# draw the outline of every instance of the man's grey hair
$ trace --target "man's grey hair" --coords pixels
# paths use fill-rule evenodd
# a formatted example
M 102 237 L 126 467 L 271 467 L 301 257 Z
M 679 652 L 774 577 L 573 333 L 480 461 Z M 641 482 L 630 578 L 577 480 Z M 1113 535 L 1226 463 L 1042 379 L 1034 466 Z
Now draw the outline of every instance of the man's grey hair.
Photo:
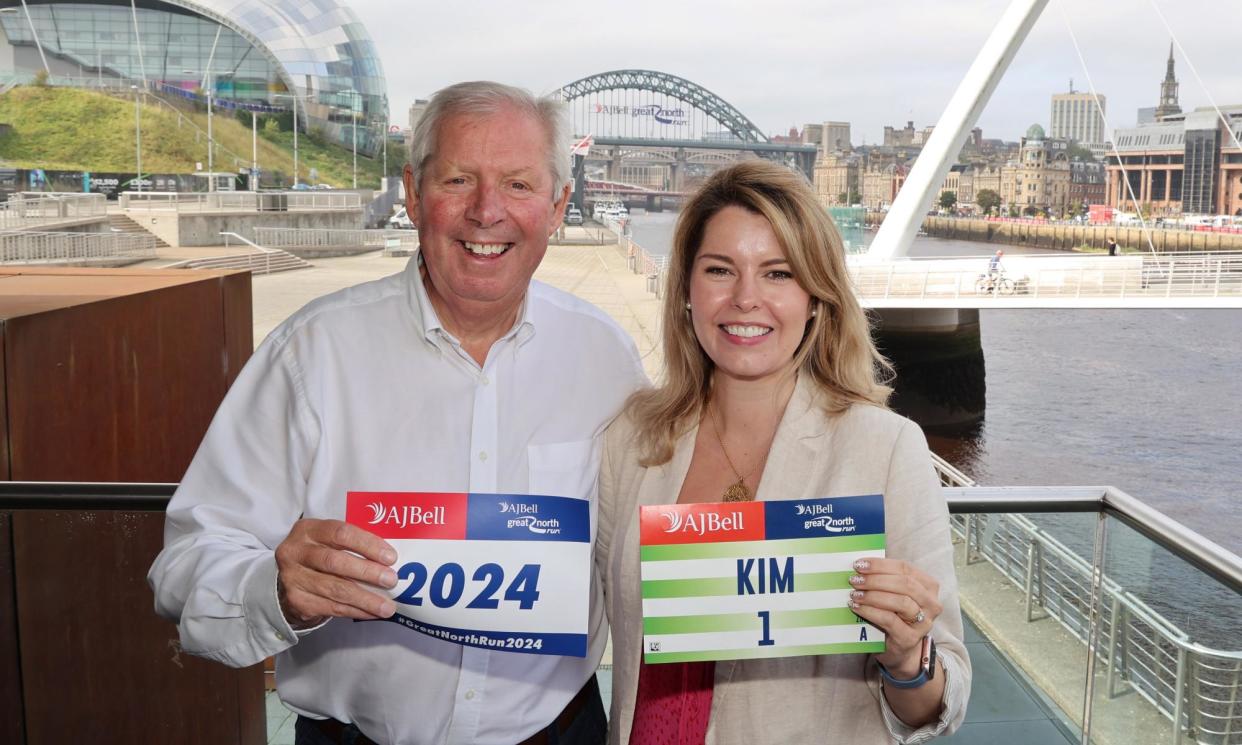
M 460 115 L 487 116 L 508 108 L 532 116 L 542 127 L 546 136 L 546 152 L 549 169 L 554 181 L 554 198 L 558 198 L 562 187 L 571 180 L 569 157 L 567 151 L 571 134 L 565 103 L 551 96 L 536 97 L 527 90 L 490 81 L 474 81 L 456 84 L 440 90 L 433 95 L 414 130 L 410 159 L 415 185 L 420 185 L 423 172 L 436 152 L 437 141 L 440 125 L 449 118 Z

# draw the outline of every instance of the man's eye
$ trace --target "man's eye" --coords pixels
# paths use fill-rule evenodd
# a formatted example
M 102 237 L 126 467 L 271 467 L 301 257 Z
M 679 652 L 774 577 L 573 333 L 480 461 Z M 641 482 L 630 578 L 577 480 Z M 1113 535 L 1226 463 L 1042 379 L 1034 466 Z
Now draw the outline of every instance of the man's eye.
M 523 182 L 513 182 L 511 186 L 514 190 L 521 191 L 530 191 L 530 186 Z

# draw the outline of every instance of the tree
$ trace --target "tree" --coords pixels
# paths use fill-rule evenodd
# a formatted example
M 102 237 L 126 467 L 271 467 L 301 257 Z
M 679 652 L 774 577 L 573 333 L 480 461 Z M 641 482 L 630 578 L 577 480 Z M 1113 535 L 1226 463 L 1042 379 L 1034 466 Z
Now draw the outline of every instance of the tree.
M 842 192 L 837 195 L 837 204 L 848 204 L 848 196 L 849 196 L 846 192 Z
M 855 190 L 849 193 L 849 197 L 848 204 L 855 205 L 860 204 L 862 200 L 861 194 Z
M 1001 203 L 1001 197 L 995 190 L 989 189 L 981 189 L 976 194 L 975 200 L 977 205 L 983 212 L 986 215 L 992 214 L 994 210 L 998 209 Z
M 943 190 L 940 195 L 938 201 L 939 206 L 944 210 L 951 211 L 957 203 L 957 196 L 954 190 Z

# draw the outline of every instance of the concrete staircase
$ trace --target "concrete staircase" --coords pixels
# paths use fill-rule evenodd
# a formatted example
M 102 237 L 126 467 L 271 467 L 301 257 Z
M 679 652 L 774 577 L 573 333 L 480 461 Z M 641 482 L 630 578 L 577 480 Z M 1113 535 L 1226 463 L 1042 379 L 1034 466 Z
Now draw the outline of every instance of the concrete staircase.
M 163 268 L 206 269 L 239 269 L 248 270 L 255 274 L 266 274 L 297 269 L 312 268 L 312 264 L 288 252 L 277 249 L 265 249 L 261 252 L 195 259 L 169 265 Z
M 169 247 L 169 245 L 159 237 L 144 228 L 138 223 L 123 213 L 115 212 L 109 212 L 107 216 L 109 225 L 112 232 L 127 233 L 134 233 L 151 235 L 155 238 L 157 251 L 160 249 Z

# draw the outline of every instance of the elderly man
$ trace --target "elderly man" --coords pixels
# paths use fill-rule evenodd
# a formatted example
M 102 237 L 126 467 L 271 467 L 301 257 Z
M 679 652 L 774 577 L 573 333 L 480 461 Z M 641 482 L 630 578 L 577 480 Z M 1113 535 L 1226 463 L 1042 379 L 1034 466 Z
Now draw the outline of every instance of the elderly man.
M 231 389 L 168 509 L 165 547 L 149 573 L 158 613 L 178 623 L 185 650 L 240 667 L 275 654 L 281 700 L 298 712 L 297 743 L 602 743 L 605 723 L 594 675 L 607 635 L 599 596 L 590 598 L 590 646 L 585 658 L 522 654 L 463 646 L 386 622 L 353 622 L 391 617 L 397 606 L 378 588 L 394 588 L 396 552 L 389 543 L 343 520 L 347 491 L 542 494 L 594 499 L 602 430 L 644 378 L 633 342 L 614 322 L 590 304 L 531 280 L 569 199 L 567 137 L 561 104 L 494 83 L 465 83 L 436 93 L 417 129 L 415 150 L 404 173 L 408 214 L 416 220 L 422 250 L 401 273 L 317 299 L 287 320 L 260 346 Z

